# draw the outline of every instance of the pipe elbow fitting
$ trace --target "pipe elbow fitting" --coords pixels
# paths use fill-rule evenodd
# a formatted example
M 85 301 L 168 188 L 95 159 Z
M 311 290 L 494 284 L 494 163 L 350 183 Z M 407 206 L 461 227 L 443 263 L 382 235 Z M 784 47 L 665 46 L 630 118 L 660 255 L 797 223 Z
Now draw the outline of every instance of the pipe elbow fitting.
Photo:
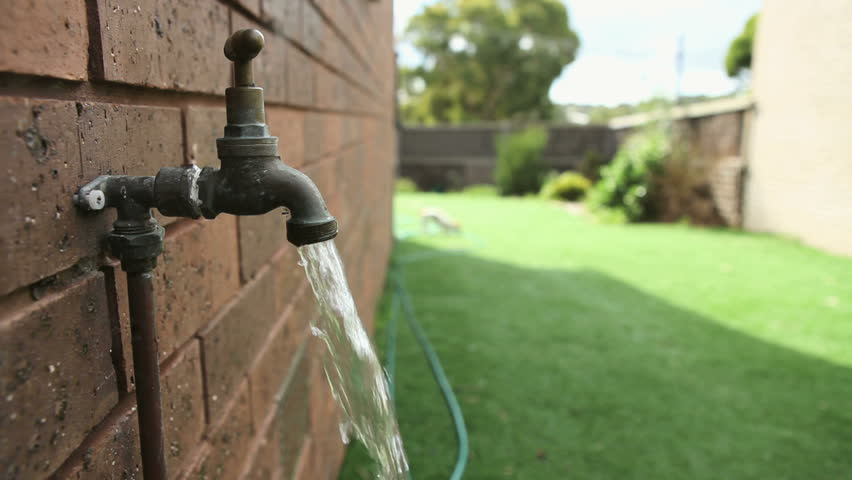
M 335 238 L 338 232 L 338 223 L 329 211 L 323 197 L 315 183 L 304 173 L 277 160 L 268 172 L 268 177 L 264 183 L 267 191 L 272 192 L 272 200 L 276 207 L 286 207 L 290 212 L 290 217 L 287 223 L 287 239 L 294 245 L 299 246 L 322 242 Z
M 287 223 L 287 239 L 296 246 L 321 242 L 335 238 L 338 232 L 338 223 L 330 213 L 320 191 L 312 180 L 302 172 L 284 164 L 278 157 L 256 157 L 242 159 L 220 169 L 191 167 L 166 167 L 159 172 L 154 183 L 154 193 L 157 207 L 163 215 L 172 216 L 215 218 L 220 213 L 239 215 L 260 215 L 281 207 L 288 209 L 291 215 Z

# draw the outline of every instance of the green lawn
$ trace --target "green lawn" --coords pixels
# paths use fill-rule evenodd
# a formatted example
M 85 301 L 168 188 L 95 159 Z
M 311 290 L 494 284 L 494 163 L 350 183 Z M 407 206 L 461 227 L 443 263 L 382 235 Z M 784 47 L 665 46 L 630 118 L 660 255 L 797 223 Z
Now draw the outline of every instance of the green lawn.
M 828 479 L 852 479 L 852 259 L 836 257 L 772 236 L 671 225 L 605 226 L 567 213 L 557 205 L 536 200 L 455 195 L 405 194 L 396 199 L 397 229 L 419 229 L 417 213 L 424 205 L 442 208 L 462 223 L 464 238 L 414 236 L 398 243 L 394 256 L 401 261 L 418 316 L 442 360 L 464 410 L 470 435 L 471 455 L 465 479 Z M 415 340 L 401 320 L 397 360 L 397 410 L 414 480 L 446 480 L 455 460 L 456 441 L 445 407 Z M 341 479 L 371 478 L 368 460 L 359 448 L 351 448 Z M 384 349 L 389 298 L 387 290 L 375 338 L 380 350 Z

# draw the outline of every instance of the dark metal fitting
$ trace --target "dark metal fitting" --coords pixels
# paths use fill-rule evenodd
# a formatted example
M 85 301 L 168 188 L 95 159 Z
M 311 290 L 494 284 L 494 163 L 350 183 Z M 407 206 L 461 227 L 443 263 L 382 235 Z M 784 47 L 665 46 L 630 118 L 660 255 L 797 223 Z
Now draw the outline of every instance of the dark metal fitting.
M 122 269 L 127 272 L 143 272 L 153 270 L 156 266 L 158 256 L 162 253 L 165 231 L 163 227 L 155 223 L 149 223 L 150 228 L 146 231 L 131 233 L 125 233 L 115 229 L 107 235 L 107 241 L 112 255 L 121 261 Z
M 198 180 L 203 170 L 193 165 L 188 167 L 167 167 L 160 169 L 155 179 L 154 194 L 157 209 L 165 216 L 199 218 L 202 214 L 199 192 Z
M 338 233 L 338 224 L 335 218 L 329 216 L 329 218 L 321 221 L 310 223 L 303 223 L 291 220 L 287 224 L 287 238 L 289 242 L 298 247 L 305 245 L 321 242 L 335 238 Z
M 73 196 L 73 201 L 78 208 L 87 211 L 98 211 L 108 207 L 118 207 L 129 201 L 143 207 L 151 207 L 154 202 L 154 176 L 101 175 L 79 189 Z

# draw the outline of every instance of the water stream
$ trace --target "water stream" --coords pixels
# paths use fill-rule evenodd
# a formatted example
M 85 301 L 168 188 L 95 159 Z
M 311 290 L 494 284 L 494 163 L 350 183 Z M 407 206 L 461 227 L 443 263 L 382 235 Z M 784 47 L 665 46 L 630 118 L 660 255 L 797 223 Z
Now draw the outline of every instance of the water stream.
M 378 478 L 384 480 L 405 480 L 408 467 L 385 376 L 369 338 L 362 325 L 345 277 L 342 263 L 333 240 L 298 248 L 300 256 L 319 306 L 320 314 L 312 325 L 312 333 L 323 341 L 327 349 L 323 366 L 334 397 L 342 409 L 343 417 L 340 427 L 343 440 L 347 443 L 351 433 L 363 443 L 379 467 Z

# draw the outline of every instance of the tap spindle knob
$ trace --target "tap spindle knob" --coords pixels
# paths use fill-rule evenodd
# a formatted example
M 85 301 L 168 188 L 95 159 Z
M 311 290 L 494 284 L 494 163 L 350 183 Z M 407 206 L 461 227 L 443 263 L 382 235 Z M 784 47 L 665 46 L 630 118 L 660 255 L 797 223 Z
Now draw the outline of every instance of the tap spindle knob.
M 248 62 L 257 56 L 264 47 L 264 36 L 258 29 L 243 29 L 232 34 L 227 40 L 224 47 L 224 54 L 230 60 L 237 63 L 244 63 Z

